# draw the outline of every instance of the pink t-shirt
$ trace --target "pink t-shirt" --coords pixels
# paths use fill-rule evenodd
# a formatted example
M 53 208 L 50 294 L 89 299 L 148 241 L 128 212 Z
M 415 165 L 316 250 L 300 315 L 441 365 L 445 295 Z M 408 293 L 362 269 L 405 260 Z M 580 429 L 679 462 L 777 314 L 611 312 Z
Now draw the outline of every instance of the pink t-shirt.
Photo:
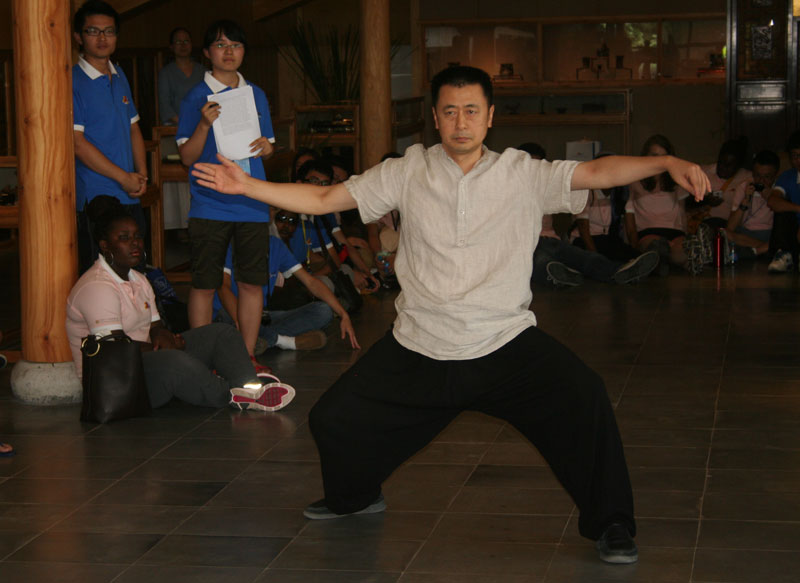
M 743 210 L 741 226 L 748 230 L 755 231 L 771 230 L 773 226 L 773 212 L 768 205 L 767 201 L 761 197 L 760 193 L 756 192 L 752 196 L 748 210 Z M 748 182 L 744 182 L 737 188 L 732 205 L 732 210 L 738 210 L 745 196 L 745 192 Z
M 711 196 L 718 196 L 722 198 L 722 203 L 710 208 L 710 216 L 727 220 L 732 210 L 733 201 L 737 188 L 743 183 L 749 182 L 752 178 L 751 172 L 743 168 L 739 169 L 731 179 L 723 179 L 716 175 L 717 163 L 701 167 L 708 177 L 711 184 Z
M 576 216 L 577 219 L 585 219 L 589 221 L 590 235 L 595 236 L 608 234 L 612 219 L 611 198 L 604 194 L 602 190 L 591 190 L 587 201 L 587 205 L 581 213 Z M 579 235 L 577 228 L 572 231 L 577 237 Z
M 82 354 L 80 348 L 82 339 L 90 334 L 102 336 L 114 330 L 123 330 L 132 340 L 149 343 L 151 323 L 160 319 L 151 285 L 145 276 L 134 270 L 130 270 L 128 282 L 120 278 L 101 256 L 79 279 L 71 291 L 67 301 L 66 329 L 73 358 L 79 379 L 82 375 Z
M 639 181 L 630 185 L 630 197 L 626 204 L 626 213 L 633 213 L 635 217 L 636 230 L 640 231 L 650 228 L 664 228 L 680 230 L 685 232 L 686 226 L 683 199 L 687 197 L 689 193 L 677 186 L 674 192 L 668 192 L 657 190 L 651 192 L 646 190 Z

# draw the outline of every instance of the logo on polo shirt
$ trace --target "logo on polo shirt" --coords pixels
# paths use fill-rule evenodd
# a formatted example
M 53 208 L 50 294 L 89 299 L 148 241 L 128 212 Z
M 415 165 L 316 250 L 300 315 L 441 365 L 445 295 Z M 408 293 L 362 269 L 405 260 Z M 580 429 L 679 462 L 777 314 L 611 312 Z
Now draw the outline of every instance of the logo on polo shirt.
M 129 101 L 127 95 L 123 95 L 122 101 L 125 105 L 129 104 Z
M 150 307 L 149 302 L 145 301 L 144 304 L 145 309 L 150 309 Z

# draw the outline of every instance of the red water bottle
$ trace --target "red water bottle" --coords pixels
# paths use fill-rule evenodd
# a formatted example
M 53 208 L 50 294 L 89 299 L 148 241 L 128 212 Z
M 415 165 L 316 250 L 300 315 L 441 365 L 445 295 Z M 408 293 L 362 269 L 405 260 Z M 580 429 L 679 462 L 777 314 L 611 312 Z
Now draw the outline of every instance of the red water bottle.
M 715 238 L 714 255 L 714 264 L 717 269 L 720 269 L 723 263 L 723 251 L 722 247 L 723 243 L 723 238 L 719 230 L 717 230 Z

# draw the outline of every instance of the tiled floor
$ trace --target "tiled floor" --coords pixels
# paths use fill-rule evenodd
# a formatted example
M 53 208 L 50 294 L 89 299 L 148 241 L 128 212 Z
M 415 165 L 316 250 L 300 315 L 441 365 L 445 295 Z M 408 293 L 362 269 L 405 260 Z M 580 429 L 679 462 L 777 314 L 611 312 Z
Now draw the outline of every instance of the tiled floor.
M 284 414 L 257 414 L 198 409 L 178 404 L 156 411 L 153 416 L 99 427 L 78 423 L 78 408 L 35 409 L 12 400 L 7 371 L 0 378 L 0 436 L 14 443 L 20 455 L 0 461 L 0 581 L 161 582 L 333 582 L 472 583 L 683 582 L 775 583 L 800 581 L 800 280 L 798 275 L 768 276 L 763 263 L 693 278 L 679 273 L 626 288 L 589 283 L 571 291 L 536 290 L 533 306 L 542 328 L 569 345 L 604 376 L 619 417 L 635 490 L 641 562 L 633 566 L 609 566 L 599 562 L 591 544 L 577 535 L 575 509 L 536 452 L 503 422 L 475 414 L 463 414 L 428 447 L 394 474 L 384 487 L 389 509 L 385 514 L 313 523 L 302 518 L 301 509 L 322 494 L 316 453 L 306 422 L 307 412 L 326 386 L 358 357 L 335 339 L 319 353 L 270 353 L 266 359 L 299 393 Z M 355 323 L 363 346 L 384 333 L 393 316 L 391 298 L 370 298 Z

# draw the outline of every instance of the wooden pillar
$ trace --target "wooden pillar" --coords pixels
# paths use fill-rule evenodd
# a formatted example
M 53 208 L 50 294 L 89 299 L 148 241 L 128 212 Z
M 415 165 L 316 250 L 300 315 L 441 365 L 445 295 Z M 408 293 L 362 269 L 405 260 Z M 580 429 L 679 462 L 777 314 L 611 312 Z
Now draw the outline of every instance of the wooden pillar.
M 379 162 L 382 156 L 392 149 L 390 28 L 389 19 L 389 0 L 361 0 L 361 32 L 360 36 L 361 72 L 360 94 L 361 170 L 366 170 Z
M 33 363 L 54 363 L 72 361 L 65 330 L 66 299 L 77 276 L 74 159 L 72 120 L 70 21 L 70 0 L 13 0 L 13 27 L 20 196 L 19 224 L 21 284 L 22 358 Z

